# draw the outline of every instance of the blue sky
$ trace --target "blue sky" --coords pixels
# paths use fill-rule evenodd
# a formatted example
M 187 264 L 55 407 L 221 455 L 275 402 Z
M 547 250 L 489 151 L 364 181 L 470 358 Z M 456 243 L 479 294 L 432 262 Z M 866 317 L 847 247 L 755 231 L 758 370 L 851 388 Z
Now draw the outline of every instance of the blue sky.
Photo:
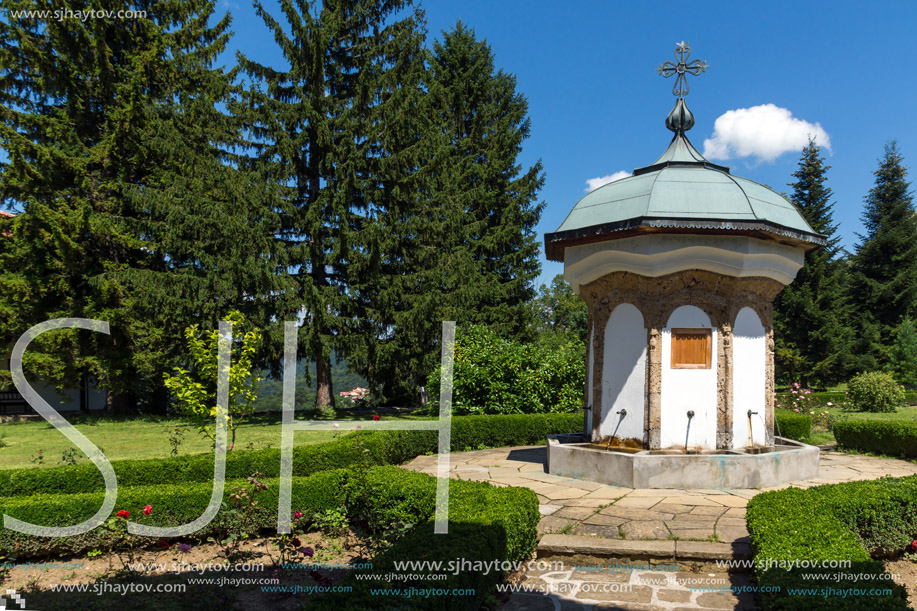
M 690 80 L 689 106 L 698 122 L 688 135 L 698 149 L 718 154 L 710 159 L 730 167 L 733 173 L 787 192 L 807 133 L 817 133 L 828 141 L 829 186 L 834 190 L 835 214 L 844 246 L 852 251 L 862 230 L 861 210 L 886 141 L 896 139 L 909 167 L 917 161 L 917 87 L 913 73 L 917 3 L 911 2 L 765 2 L 565 2 L 534 0 L 442 0 L 423 2 L 431 38 L 461 19 L 494 48 L 497 66 L 517 76 L 517 87 L 528 99 L 533 131 L 520 159 L 526 166 L 541 158 L 547 179 L 541 197 L 547 203 L 537 234 L 554 231 L 588 186 L 586 181 L 647 165 L 664 150 L 671 136 L 663 122 L 674 103 L 673 79 L 663 79 L 654 70 L 661 62 L 672 59 L 676 42 L 689 41 L 693 57 L 707 60 L 708 72 Z M 283 66 L 268 31 L 245 0 L 221 0 L 220 9 L 232 11 L 234 36 L 232 47 L 261 62 Z M 561 271 L 563 266 L 543 259 L 542 283 Z

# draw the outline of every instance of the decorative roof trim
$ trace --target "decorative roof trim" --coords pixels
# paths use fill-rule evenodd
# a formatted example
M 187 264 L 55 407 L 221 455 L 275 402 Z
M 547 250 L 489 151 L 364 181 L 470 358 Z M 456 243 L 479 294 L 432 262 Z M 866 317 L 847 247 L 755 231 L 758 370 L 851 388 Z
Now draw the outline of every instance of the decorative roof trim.
M 796 231 L 765 220 L 747 221 L 729 221 L 717 219 L 685 219 L 654 217 L 638 217 L 622 221 L 591 226 L 572 230 L 545 234 L 546 256 L 550 260 L 563 262 L 563 249 L 568 245 L 596 241 L 590 239 L 609 234 L 625 232 L 640 233 L 640 229 L 674 229 L 680 232 L 687 230 L 748 233 L 753 232 L 762 232 L 813 245 L 808 250 L 817 246 L 824 246 L 827 242 L 826 237 L 819 234 Z M 623 236 L 608 237 L 615 240 Z

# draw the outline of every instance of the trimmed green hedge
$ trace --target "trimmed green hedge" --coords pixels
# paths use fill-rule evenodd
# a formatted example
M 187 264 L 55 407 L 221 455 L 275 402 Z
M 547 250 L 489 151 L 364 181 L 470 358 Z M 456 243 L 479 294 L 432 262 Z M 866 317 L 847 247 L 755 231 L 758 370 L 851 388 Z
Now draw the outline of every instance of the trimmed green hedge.
M 902 551 L 912 540 L 917 530 L 917 475 L 898 479 L 884 478 L 879 480 L 820 486 L 804 490 L 793 488 L 759 494 L 749 501 L 746 517 L 752 545 L 755 551 L 755 570 L 758 583 L 762 588 L 779 588 L 778 592 L 761 592 L 763 607 L 767 610 L 908 610 L 905 590 L 890 580 L 881 562 L 870 557 Z M 833 568 L 789 566 L 789 562 L 850 560 L 850 567 Z M 834 578 L 837 573 L 845 575 L 866 574 L 872 577 L 856 580 Z M 864 594 L 870 589 L 891 589 L 887 595 Z M 836 594 L 847 589 L 846 597 Z M 851 590 L 861 590 L 858 595 Z
M 291 511 L 303 511 L 307 518 L 330 509 L 344 507 L 352 520 L 364 515 L 369 507 L 379 528 L 386 529 L 401 523 L 422 524 L 432 519 L 435 511 L 436 477 L 386 465 L 366 470 L 364 494 L 354 494 L 364 483 L 353 470 L 344 469 L 322 472 L 307 478 L 293 478 Z M 501 547 L 510 559 L 522 558 L 534 548 L 539 517 L 537 496 L 530 490 L 523 488 L 498 488 L 486 483 L 450 479 L 450 522 L 500 523 L 505 527 Z M 132 520 L 159 526 L 178 525 L 192 521 L 201 515 L 209 502 L 211 491 L 210 484 L 146 486 L 120 489 L 115 510 L 130 510 Z M 93 516 L 103 502 L 104 493 L 52 495 L 0 499 L 0 512 L 22 520 L 44 526 L 63 526 L 78 523 Z M 107 546 L 109 534 L 104 529 L 98 528 L 83 535 L 53 539 L 25 535 L 6 529 L 0 530 L 0 548 L 15 549 L 20 557 L 42 556 L 53 553 L 75 554 Z M 268 490 L 257 495 L 262 509 L 257 512 L 256 528 L 276 531 L 279 484 L 277 479 L 265 479 Z M 234 530 L 236 516 L 219 513 L 209 525 L 192 536 L 197 539 Z M 246 480 L 227 480 L 224 492 L 225 501 L 233 487 L 247 484 Z M 135 537 L 139 546 L 155 545 L 157 538 Z M 151 516 L 142 516 L 142 508 L 148 504 L 154 508 Z M 427 545 L 412 550 L 416 559 L 419 549 L 426 551 Z
M 898 421 L 858 420 L 836 421 L 833 431 L 839 448 L 899 457 L 917 458 L 917 422 Z
M 357 573 L 382 576 L 397 572 L 394 563 L 404 561 L 441 562 L 443 567 L 458 559 L 465 559 L 472 563 L 500 561 L 521 562 L 531 554 L 537 541 L 537 525 L 540 519 L 537 496 L 527 488 L 497 488 L 487 484 L 450 480 L 449 533 L 444 535 L 433 534 L 433 521 L 427 521 L 413 528 L 391 548 L 372 558 L 372 569 L 352 572 L 341 584 L 353 588 L 350 592 L 329 594 L 312 601 L 310 608 L 337 611 L 344 609 L 477 609 L 505 574 L 503 570 L 461 570 L 457 572 L 453 569 L 427 570 L 413 568 L 399 572 L 423 576 L 416 580 L 388 582 L 380 578 L 368 580 L 357 579 Z M 389 492 L 396 495 L 389 499 L 398 505 L 398 496 L 407 486 L 400 482 L 407 480 L 423 488 L 428 510 L 427 519 L 432 520 L 432 501 L 435 497 L 435 478 L 424 476 L 424 481 L 415 483 L 418 475 L 393 467 L 377 468 L 376 473 L 391 475 Z M 467 596 L 450 595 L 408 596 L 401 594 L 401 588 L 420 590 L 474 590 L 474 594 Z M 428 578 L 443 573 L 449 574 L 446 580 Z M 390 506 L 386 509 L 392 517 L 401 514 Z M 373 504 L 381 502 L 381 495 Z
M 438 433 L 434 431 L 358 431 L 327 443 L 294 447 L 293 476 L 308 476 L 321 471 L 347 467 L 357 460 L 353 447 L 355 438 L 359 438 L 369 452 L 370 462 L 375 465 L 389 465 L 400 464 L 426 453 L 438 451 Z M 547 435 L 582 429 L 582 416 L 569 414 L 526 414 L 452 417 L 450 450 L 454 452 L 481 447 L 495 447 L 544 444 Z M 95 492 L 105 490 L 101 472 L 88 461 L 79 465 L 48 468 L 31 468 L 0 471 L 0 497 L 26 496 L 44 492 L 51 494 Z M 178 482 L 209 482 L 213 480 L 214 462 L 212 453 L 156 459 L 112 461 L 120 486 L 143 486 Z M 244 478 L 257 471 L 268 477 L 279 477 L 280 448 L 232 452 L 226 457 L 226 478 Z
M 811 434 L 811 419 L 808 415 L 800 414 L 794 412 L 781 409 L 775 409 L 775 415 L 778 433 L 782 437 L 804 442 L 808 441 Z
M 823 406 L 828 402 L 832 402 L 836 407 L 849 400 L 846 392 L 840 391 L 825 391 L 823 392 L 815 392 L 810 396 L 819 398 L 819 403 Z M 904 390 L 906 405 L 917 405 L 917 390 Z

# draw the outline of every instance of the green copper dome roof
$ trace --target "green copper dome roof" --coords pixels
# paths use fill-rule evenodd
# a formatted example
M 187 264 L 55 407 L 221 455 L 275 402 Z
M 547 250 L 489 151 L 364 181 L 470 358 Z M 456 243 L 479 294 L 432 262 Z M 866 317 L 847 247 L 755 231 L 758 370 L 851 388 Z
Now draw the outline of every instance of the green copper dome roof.
M 563 248 L 574 244 L 613 239 L 651 231 L 743 234 L 797 244 L 807 250 L 825 243 L 824 238 L 815 232 L 794 205 L 781 195 L 758 183 L 731 175 L 728 168 L 710 163 L 695 149 L 683 132 L 693 124 L 693 117 L 680 99 L 667 120 L 667 126 L 676 133 L 666 151 L 651 165 L 635 170 L 632 176 L 605 185 L 587 194 L 574 207 L 556 232 L 544 236 L 548 259 L 563 261 Z

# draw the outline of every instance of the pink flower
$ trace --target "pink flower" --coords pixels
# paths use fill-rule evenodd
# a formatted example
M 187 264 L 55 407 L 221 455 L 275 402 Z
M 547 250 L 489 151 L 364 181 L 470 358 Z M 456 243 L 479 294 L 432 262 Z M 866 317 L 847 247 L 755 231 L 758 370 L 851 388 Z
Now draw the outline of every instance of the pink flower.
M 339 424 L 338 423 L 334 423 L 333 426 L 335 428 L 339 428 Z
M 358 430 L 360 430 L 362 428 L 361 425 L 357 425 L 356 428 Z
M 794 412 L 797 412 L 798 414 L 799 410 L 797 407 L 795 410 L 794 408 Z
M 128 519 L 130 515 L 128 511 L 124 510 L 121 510 L 116 513 L 117 518 L 118 517 L 124 519 Z
M 146 515 L 151 515 L 152 511 L 152 506 L 147 504 L 143 510 L 143 514 Z
M 294 514 L 295 518 L 297 519 L 301 518 L 303 514 L 302 513 L 301 511 L 296 511 Z

